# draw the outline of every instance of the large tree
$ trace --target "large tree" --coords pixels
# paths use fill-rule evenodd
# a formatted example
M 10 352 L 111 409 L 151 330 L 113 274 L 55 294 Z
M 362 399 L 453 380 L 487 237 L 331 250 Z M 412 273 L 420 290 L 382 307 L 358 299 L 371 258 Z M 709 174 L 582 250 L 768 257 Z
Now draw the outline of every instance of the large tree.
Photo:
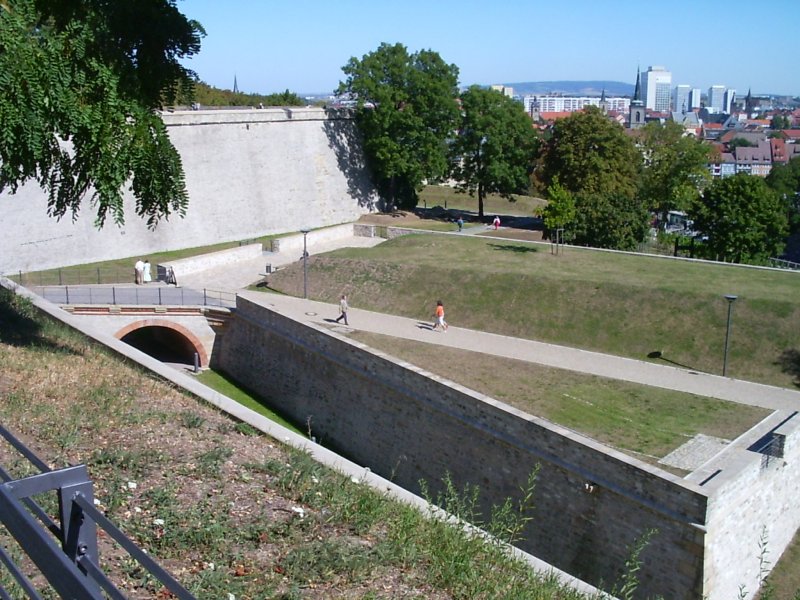
M 522 105 L 498 91 L 475 86 L 471 86 L 461 94 L 461 120 L 458 134 L 452 146 L 453 156 L 453 176 L 458 181 L 457 188 L 478 197 L 478 217 L 484 217 L 484 199 L 487 194 L 494 193 L 511 198 L 516 194 L 527 192 L 534 156 L 537 138 L 532 126 L 532 122 Z
M 136 200 L 136 213 L 152 227 L 172 213 L 184 213 L 187 201 L 182 164 L 155 109 L 172 101 L 181 89 L 192 85 L 193 73 L 179 62 L 199 51 L 203 28 L 177 11 L 174 0 L 138 0 L 134 2 L 108 2 L 104 0 L 1 0 L 0 5 L 0 179 L 0 190 L 16 191 L 25 181 L 35 181 L 48 192 L 48 213 L 59 218 L 70 212 L 75 218 L 87 193 L 96 212 L 96 222 L 101 227 L 109 214 L 116 223 L 123 223 L 123 190 L 129 185 Z
M 729 262 L 744 263 L 764 263 L 770 257 L 778 256 L 783 249 L 788 230 L 786 204 L 779 194 L 772 190 L 761 177 L 742 173 L 714 181 L 694 203 L 689 215 L 694 219 L 694 227 L 708 237 L 706 243 L 710 257 Z
M 620 193 L 581 193 L 576 195 L 575 204 L 575 217 L 565 233 L 565 239 L 579 245 L 630 251 L 636 250 L 639 244 L 644 240 L 649 229 L 649 211 L 639 197 Z
M 458 117 L 457 94 L 458 68 L 454 65 L 445 63 L 438 54 L 430 50 L 423 50 L 412 54 L 401 44 L 385 44 L 360 59 L 354 57 L 342 68 L 347 80 L 339 84 L 338 93 L 357 100 L 357 122 L 362 133 L 365 153 L 376 185 L 383 197 L 393 205 L 409 208 L 416 206 L 418 190 L 425 180 L 433 181 L 445 177 L 449 172 L 448 141 L 456 127 Z
M 641 131 L 640 143 L 644 158 L 644 166 L 640 193 L 649 208 L 657 213 L 661 220 L 665 222 L 668 211 L 673 210 L 685 211 L 712 179 L 707 165 L 711 158 L 711 148 L 707 143 L 685 134 L 685 130 L 680 124 L 670 121 L 663 125 L 657 120 L 646 125 Z
M 548 187 L 556 176 L 561 185 L 573 194 L 601 194 L 607 196 L 619 196 L 632 197 L 636 194 L 641 163 L 641 154 L 619 124 L 609 120 L 597 107 L 589 107 L 583 111 L 576 112 L 554 124 L 550 137 L 544 146 L 536 176 L 540 183 Z

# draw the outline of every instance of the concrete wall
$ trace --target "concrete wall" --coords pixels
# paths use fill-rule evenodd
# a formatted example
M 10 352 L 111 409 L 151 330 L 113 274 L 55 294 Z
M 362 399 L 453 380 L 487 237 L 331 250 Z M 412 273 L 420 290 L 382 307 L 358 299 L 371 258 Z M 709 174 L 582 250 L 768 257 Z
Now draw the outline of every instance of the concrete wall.
M 46 194 L 34 185 L 23 186 L 16 195 L 0 194 L 0 221 L 4 227 L 0 242 L 0 273 L 12 273 L 133 256 L 158 251 L 199 246 L 344 223 L 376 208 L 378 197 L 368 179 L 354 123 L 347 114 L 315 108 L 222 111 L 191 111 L 164 114 L 170 137 L 183 159 L 190 204 L 185 219 L 174 217 L 151 232 L 135 215 L 133 198 L 127 195 L 125 204 L 126 224 L 120 228 L 109 222 L 100 232 L 94 226 L 94 214 L 87 198 L 75 222 L 67 217 L 60 222 L 48 217 Z
M 797 412 L 778 411 L 761 426 L 739 439 L 722 455 L 703 467 L 701 472 L 706 473 L 707 481 L 703 486 L 711 496 L 708 515 L 708 533 L 706 544 L 705 587 L 709 600 L 725 600 L 739 597 L 740 585 L 752 595 L 758 589 L 764 576 L 774 567 L 782 553 L 791 542 L 800 524 L 800 504 L 796 499 L 800 487 L 800 419 Z M 692 473 L 692 479 L 703 475 Z
M 298 422 L 308 422 L 313 435 L 323 443 L 412 491 L 418 491 L 420 478 L 428 482 L 435 493 L 447 472 L 459 488 L 468 483 L 478 485 L 484 494 L 484 506 L 518 495 L 530 472 L 539 464 L 534 514 L 521 547 L 555 566 L 592 583 L 614 583 L 622 573 L 631 546 L 648 528 L 659 530 L 644 550 L 639 595 L 672 598 L 698 598 L 702 596 L 705 533 L 704 526 L 708 499 L 701 488 L 607 448 L 587 438 L 381 354 L 322 329 L 298 323 L 239 297 L 237 308 L 213 361 L 244 385 L 272 399 L 276 407 Z

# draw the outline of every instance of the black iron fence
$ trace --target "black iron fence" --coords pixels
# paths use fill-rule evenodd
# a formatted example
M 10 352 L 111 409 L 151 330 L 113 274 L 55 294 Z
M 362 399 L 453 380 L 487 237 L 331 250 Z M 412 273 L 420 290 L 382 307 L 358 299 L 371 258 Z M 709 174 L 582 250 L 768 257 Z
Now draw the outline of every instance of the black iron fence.
M 152 286 L 67 286 L 34 286 L 29 289 L 50 302 L 63 305 L 79 304 L 127 305 L 213 306 L 231 308 L 236 306 L 236 293 L 206 289 L 198 290 L 160 285 Z
M 0 598 L 20 598 L 17 589 L 5 589 L 14 585 L 28 598 L 35 600 L 51 596 L 50 589 L 61 597 L 79 600 L 126 599 L 124 595 L 103 571 L 100 565 L 97 540 L 97 527 L 101 529 L 180 600 L 194 600 L 194 596 L 131 540 L 94 506 L 93 485 L 85 465 L 52 470 L 0 424 L 0 436 L 40 473 L 32 476 L 16 479 L 0 465 L 0 523 L 34 564 L 49 586 L 45 586 L 38 577 L 30 578 L 5 547 L 0 546 L 0 562 L 13 579 L 5 587 L 0 581 Z M 48 493 L 57 494 L 58 517 L 55 521 L 32 497 Z
M 88 285 L 97 284 L 134 283 L 134 269 L 112 268 L 98 268 L 78 269 L 74 268 L 58 269 L 29 273 L 19 272 L 5 275 L 10 279 L 25 287 L 38 286 Z

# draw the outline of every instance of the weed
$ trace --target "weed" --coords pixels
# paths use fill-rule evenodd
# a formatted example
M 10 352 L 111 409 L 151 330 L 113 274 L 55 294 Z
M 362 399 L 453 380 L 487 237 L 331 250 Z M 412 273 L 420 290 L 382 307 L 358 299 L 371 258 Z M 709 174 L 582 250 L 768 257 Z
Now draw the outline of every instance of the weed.
M 634 542 L 629 555 L 625 563 L 625 568 L 619 588 L 612 590 L 612 595 L 622 600 L 632 600 L 639 583 L 637 574 L 641 568 L 642 562 L 640 556 L 652 537 L 657 534 L 657 529 L 648 529 Z
M 247 423 L 241 421 L 237 421 L 234 426 L 234 430 L 239 433 L 243 435 L 250 436 L 254 436 L 262 434 L 258 429 Z
M 233 451 L 229 448 L 225 447 L 215 447 L 208 451 L 202 453 L 196 456 L 198 464 L 198 468 L 202 474 L 213 477 L 219 477 L 221 466 L 233 455 Z
M 189 429 L 197 429 L 203 426 L 205 422 L 205 418 L 193 412 L 189 411 L 184 411 L 179 416 L 179 422 L 182 427 Z
M 321 583 L 330 581 L 337 577 L 343 577 L 350 582 L 358 581 L 369 573 L 373 566 L 371 549 L 340 540 L 332 540 L 314 540 L 309 543 L 292 549 L 281 561 L 281 566 L 285 571 L 286 575 L 298 583 Z

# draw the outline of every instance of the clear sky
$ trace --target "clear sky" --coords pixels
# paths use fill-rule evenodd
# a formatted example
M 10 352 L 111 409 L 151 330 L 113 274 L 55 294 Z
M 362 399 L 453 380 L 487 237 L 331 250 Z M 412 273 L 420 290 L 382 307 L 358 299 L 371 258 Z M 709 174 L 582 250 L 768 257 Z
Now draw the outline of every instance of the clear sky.
M 332 92 L 343 78 L 342 68 L 352 56 L 360 58 L 383 43 L 402 43 L 412 52 L 429 48 L 460 69 L 460 85 L 562 80 L 609 80 L 635 83 L 636 67 L 662 66 L 673 73 L 673 85 L 688 84 L 705 92 L 714 84 L 736 89 L 738 95 L 767 93 L 800 95 L 800 70 L 797 65 L 797 34 L 791 23 L 800 7 L 800 0 L 773 0 L 761 4 L 746 0 L 674 0 L 658 3 L 645 0 L 598 1 L 486 0 L 337 0 L 177 0 L 178 9 L 188 17 L 199 21 L 207 31 L 200 54 L 184 63 L 210 85 L 231 89 L 236 74 L 240 91 L 266 94 L 288 90 L 302 95 Z

